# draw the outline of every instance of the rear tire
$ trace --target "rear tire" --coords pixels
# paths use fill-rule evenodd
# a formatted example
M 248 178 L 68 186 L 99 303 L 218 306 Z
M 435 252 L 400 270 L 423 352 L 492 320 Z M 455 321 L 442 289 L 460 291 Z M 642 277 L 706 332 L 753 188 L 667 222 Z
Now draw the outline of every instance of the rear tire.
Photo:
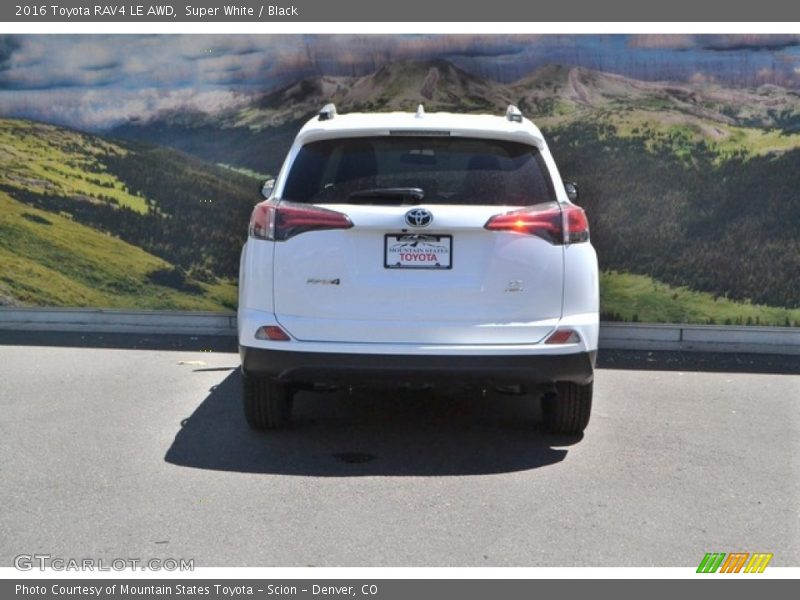
M 290 386 L 268 378 L 260 378 L 243 375 L 242 380 L 243 403 L 245 419 L 250 427 L 255 430 L 279 429 L 284 427 L 289 423 L 291 416 L 294 391 Z
M 558 434 L 582 434 L 590 419 L 593 391 L 593 383 L 581 385 L 570 382 L 557 382 L 556 387 L 556 393 L 547 395 L 543 400 L 543 411 L 545 427 L 549 433 Z

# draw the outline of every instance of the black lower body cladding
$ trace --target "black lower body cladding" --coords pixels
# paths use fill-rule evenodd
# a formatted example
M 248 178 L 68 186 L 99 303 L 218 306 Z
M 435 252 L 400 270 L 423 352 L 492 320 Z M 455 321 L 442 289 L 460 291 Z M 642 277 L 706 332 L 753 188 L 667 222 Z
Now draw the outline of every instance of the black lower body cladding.
M 592 382 L 597 352 L 588 352 L 558 355 L 416 355 L 329 353 L 272 350 L 239 346 L 242 370 L 249 377 L 267 377 L 288 382 L 360 383 L 379 382 L 469 383 L 502 385 L 519 384 L 544 384 L 566 381 L 582 385 Z

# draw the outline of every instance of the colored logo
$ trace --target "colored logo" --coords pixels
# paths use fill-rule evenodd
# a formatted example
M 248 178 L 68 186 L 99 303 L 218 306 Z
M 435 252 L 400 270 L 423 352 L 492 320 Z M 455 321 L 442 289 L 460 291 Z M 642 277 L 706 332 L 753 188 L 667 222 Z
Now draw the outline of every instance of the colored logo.
M 696 572 L 699 573 L 763 573 L 773 556 L 773 553 L 728 553 L 706 553 L 699 565 Z

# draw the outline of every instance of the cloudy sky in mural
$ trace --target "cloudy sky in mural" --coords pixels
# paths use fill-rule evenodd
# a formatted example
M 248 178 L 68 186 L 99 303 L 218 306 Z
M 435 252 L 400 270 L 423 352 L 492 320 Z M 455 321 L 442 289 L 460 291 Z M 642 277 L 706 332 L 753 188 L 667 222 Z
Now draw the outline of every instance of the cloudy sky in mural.
M 365 75 L 392 61 L 443 58 L 477 76 L 504 82 L 514 81 L 547 64 L 576 65 L 640 79 L 686 81 L 750 87 L 771 84 L 800 90 L 800 35 L 513 35 L 395 35 L 391 36 L 309 35 L 146 35 L 90 36 L 68 35 L 0 36 L 0 115 L 29 117 L 89 129 L 105 129 L 134 118 L 147 119 L 164 111 L 194 109 L 212 112 L 245 103 L 252 93 L 268 91 L 304 77 L 318 75 Z

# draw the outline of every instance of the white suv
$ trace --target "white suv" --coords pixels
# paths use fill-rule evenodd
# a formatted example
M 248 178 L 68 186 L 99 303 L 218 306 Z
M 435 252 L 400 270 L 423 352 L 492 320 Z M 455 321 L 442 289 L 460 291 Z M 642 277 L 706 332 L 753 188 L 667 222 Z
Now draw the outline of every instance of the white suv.
M 504 116 L 425 113 L 421 105 L 416 113 L 340 114 L 329 104 L 300 130 L 276 180 L 265 185 L 266 200 L 255 206 L 241 257 L 239 287 L 238 332 L 242 368 L 244 410 L 248 424 L 255 429 L 279 428 L 288 422 L 295 391 L 335 385 L 386 384 L 435 385 L 455 382 L 541 393 L 546 428 L 552 433 L 581 433 L 589 421 L 599 324 L 598 267 L 584 211 L 571 202 L 578 190 L 569 183 L 565 189 L 541 132 L 512 105 Z

